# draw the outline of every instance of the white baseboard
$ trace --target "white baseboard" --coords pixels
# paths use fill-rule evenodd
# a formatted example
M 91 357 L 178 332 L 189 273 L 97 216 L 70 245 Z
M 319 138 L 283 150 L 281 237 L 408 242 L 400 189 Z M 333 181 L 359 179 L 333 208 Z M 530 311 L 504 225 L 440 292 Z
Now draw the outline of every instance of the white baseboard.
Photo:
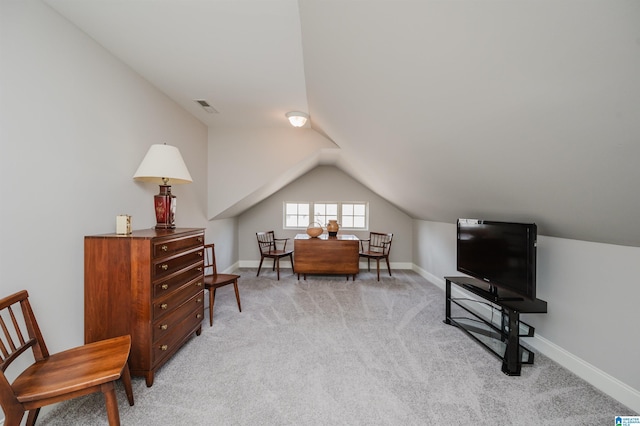
M 640 413 L 640 391 L 633 388 L 569 352 L 561 347 L 546 339 L 538 334 L 533 337 L 525 339 L 525 342 L 528 346 L 551 359 L 589 383 L 631 409 L 637 413 Z M 445 280 L 441 277 L 437 277 L 421 268 L 414 265 L 413 270 L 444 291 L 446 286 Z M 461 290 L 457 286 L 451 289 L 455 296 L 473 297 L 472 293 L 467 293 Z M 490 313 L 490 309 L 487 306 L 487 312 Z
M 248 260 L 240 261 L 237 263 L 239 268 L 258 268 L 260 261 Z M 280 262 L 280 268 L 291 268 L 291 263 L 288 259 L 286 260 L 282 259 Z M 270 259 L 265 259 L 262 266 L 264 268 L 266 267 L 271 268 L 274 262 Z
M 569 370 L 595 387 L 617 400 L 637 413 L 640 413 L 640 392 L 605 372 L 579 358 L 557 345 L 541 336 L 537 335 L 532 338 L 527 340 L 527 344 L 531 347 Z
M 239 262 L 236 262 L 229 267 L 222 271 L 217 272 L 219 273 L 230 274 L 237 270 L 240 267 Z
M 236 263 L 235 266 L 237 268 L 258 268 L 260 261 L 258 260 L 244 260 Z M 393 273 L 393 269 L 403 270 L 413 270 L 414 268 L 413 264 L 409 262 L 391 262 L 390 265 Z M 281 258 L 280 265 L 281 268 L 291 268 L 291 262 L 287 257 L 286 260 Z M 271 268 L 273 264 L 271 259 L 266 259 L 263 263 L 263 268 L 267 267 Z M 365 270 L 367 268 L 367 264 L 366 260 L 364 261 L 360 261 L 359 265 L 361 269 Z M 381 270 L 384 269 L 386 270 L 386 265 L 381 261 Z M 372 263 L 372 269 L 376 268 L 375 267 L 375 262 Z M 227 268 L 227 271 L 233 271 L 233 268 Z

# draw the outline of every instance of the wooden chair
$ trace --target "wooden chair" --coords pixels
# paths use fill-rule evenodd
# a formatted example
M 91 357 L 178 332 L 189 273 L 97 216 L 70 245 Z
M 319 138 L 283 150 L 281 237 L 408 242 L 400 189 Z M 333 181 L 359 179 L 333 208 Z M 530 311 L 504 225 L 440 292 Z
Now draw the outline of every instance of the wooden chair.
M 213 323 L 213 314 L 216 289 L 231 284 L 233 284 L 238 307 L 241 313 L 241 305 L 238 287 L 238 279 L 241 275 L 231 274 L 218 274 L 217 270 L 215 252 L 215 244 L 205 244 L 205 274 L 204 279 L 205 287 L 209 292 L 209 307 L 210 327 Z
M 20 425 L 25 412 L 29 412 L 26 425 L 31 425 L 35 423 L 41 407 L 96 392 L 102 392 L 105 397 L 109 425 L 120 425 L 117 399 L 114 384 L 117 379 L 122 378 L 129 404 L 134 404 L 130 373 L 127 362 L 131 345 L 131 339 L 129 335 L 103 340 L 50 355 L 29 302 L 27 290 L 23 290 L 0 300 L 0 327 L 4 333 L 0 335 L 0 401 L 5 417 L 4 426 L 15 426 Z M 21 372 L 11 384 L 5 373 L 10 364 L 31 348 L 35 362 Z M 22 362 L 27 361 L 31 357 L 26 357 Z
M 258 277 L 265 258 L 272 258 L 274 262 L 272 270 L 277 270 L 277 278 L 279 281 L 280 275 L 280 263 L 279 265 L 280 258 L 289 256 L 293 270 L 294 266 L 293 259 L 293 250 L 287 250 L 286 247 L 289 238 L 281 239 L 275 238 L 274 231 L 269 231 L 265 232 L 258 232 L 256 235 L 260 252 L 261 258 L 257 274 Z M 284 242 L 282 249 L 277 248 L 278 244 Z
M 368 268 L 370 272 L 370 260 L 375 259 L 377 263 L 377 280 L 380 281 L 380 260 L 384 259 L 386 262 L 389 274 L 391 277 L 391 271 L 389 261 L 389 256 L 393 235 L 392 233 L 384 233 L 370 232 L 369 239 L 360 240 L 360 251 L 359 256 L 367 258 Z M 366 244 L 366 251 L 365 248 L 365 242 Z

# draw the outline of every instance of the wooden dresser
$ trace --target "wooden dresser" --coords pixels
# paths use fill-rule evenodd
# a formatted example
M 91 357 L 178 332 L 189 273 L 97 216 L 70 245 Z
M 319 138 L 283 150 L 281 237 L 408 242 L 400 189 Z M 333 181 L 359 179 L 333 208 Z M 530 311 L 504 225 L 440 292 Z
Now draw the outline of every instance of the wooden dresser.
M 199 336 L 204 312 L 203 260 L 204 230 L 197 228 L 178 228 L 166 230 L 149 229 L 136 231 L 128 235 L 105 234 L 85 237 L 84 246 L 85 281 L 84 291 L 85 311 L 85 343 L 126 334 L 131 335 L 132 343 L 129 365 L 132 375 L 144 376 L 149 387 L 153 384 L 155 372 L 195 333 Z

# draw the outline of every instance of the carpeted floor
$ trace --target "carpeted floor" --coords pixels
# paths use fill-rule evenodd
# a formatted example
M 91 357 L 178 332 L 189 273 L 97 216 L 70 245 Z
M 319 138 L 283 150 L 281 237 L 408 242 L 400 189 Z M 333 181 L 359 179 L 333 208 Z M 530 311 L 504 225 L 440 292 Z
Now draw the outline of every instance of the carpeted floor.
M 195 336 L 156 375 L 154 386 L 147 388 L 142 378 L 133 378 L 135 405 L 129 408 L 121 386 L 118 390 L 122 425 L 547 425 L 613 425 L 615 415 L 638 415 L 541 355 L 536 353 L 535 365 L 524 365 L 521 377 L 510 377 L 500 373 L 501 362 L 459 330 L 444 323 L 444 292 L 414 272 L 396 270 L 393 277 L 384 274 L 378 283 L 373 274 L 362 272 L 353 283 L 343 277 L 311 276 L 303 282 L 285 270 L 280 282 L 268 268 L 256 279 L 256 269 L 241 269 L 240 289 L 243 312 L 238 312 L 231 285 L 218 290 L 213 328 L 204 322 L 201 336 Z M 38 425 L 107 425 L 103 399 L 99 394 L 60 404 L 39 418 Z

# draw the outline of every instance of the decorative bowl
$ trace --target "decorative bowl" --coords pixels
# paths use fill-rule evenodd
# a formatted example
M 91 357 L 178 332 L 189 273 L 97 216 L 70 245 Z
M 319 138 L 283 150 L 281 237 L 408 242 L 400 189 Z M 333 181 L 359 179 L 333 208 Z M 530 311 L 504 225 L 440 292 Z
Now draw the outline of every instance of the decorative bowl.
M 314 222 L 307 227 L 306 232 L 309 236 L 313 238 L 317 237 L 323 233 L 323 229 L 321 225 L 319 223 L 315 222 Z

